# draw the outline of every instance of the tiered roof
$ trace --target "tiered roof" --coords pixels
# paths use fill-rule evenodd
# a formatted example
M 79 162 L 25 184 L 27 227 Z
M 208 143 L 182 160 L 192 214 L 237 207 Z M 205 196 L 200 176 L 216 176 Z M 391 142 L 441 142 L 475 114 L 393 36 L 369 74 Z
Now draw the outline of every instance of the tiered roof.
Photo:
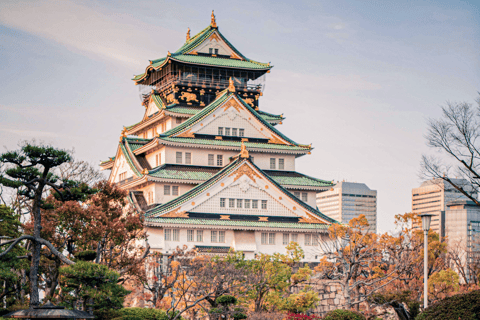
M 208 27 L 204 29 L 194 36 L 187 40 L 183 46 L 174 53 L 168 55 L 160 59 L 150 60 L 150 64 L 146 69 L 144 73 L 137 75 L 132 79 L 137 83 L 141 83 L 148 75 L 148 72 L 152 70 L 158 70 L 171 61 L 175 61 L 183 63 L 228 68 L 252 70 L 264 70 L 266 71 L 272 68 L 269 63 L 261 63 L 247 58 L 236 49 L 223 35 L 216 26 L 209 25 Z M 199 55 L 195 51 L 196 48 L 213 35 L 217 36 L 235 53 L 229 58 Z

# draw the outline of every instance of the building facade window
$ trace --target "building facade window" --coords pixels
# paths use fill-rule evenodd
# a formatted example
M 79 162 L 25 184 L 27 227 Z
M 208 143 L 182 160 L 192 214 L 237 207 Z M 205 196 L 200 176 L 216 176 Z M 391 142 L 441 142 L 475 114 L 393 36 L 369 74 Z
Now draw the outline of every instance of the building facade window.
M 127 172 L 122 172 L 124 173 L 120 173 L 119 176 L 119 181 L 122 181 L 126 179 L 126 176 Z
M 239 135 L 240 137 L 244 137 L 245 131 L 245 129 L 240 128 L 239 131 Z
M 226 199 L 224 198 L 220 198 L 220 206 L 221 208 L 225 208 L 226 206 Z
M 252 208 L 254 209 L 258 209 L 258 200 L 252 200 Z
M 268 233 L 261 233 L 261 244 L 264 245 L 268 244 Z
M 182 123 L 182 119 L 180 118 L 176 118 L 176 124 L 181 124 Z
M 302 194 L 302 201 L 307 202 L 308 200 L 308 193 L 304 192 Z
M 232 136 L 237 136 L 237 128 L 232 128 Z
M 284 233 L 283 236 L 283 245 L 288 245 L 289 243 L 289 234 Z
M 217 155 L 217 166 L 223 166 L 223 155 Z
M 208 154 L 208 165 L 210 166 L 214 166 L 214 155 L 212 154 Z
M 271 245 L 275 245 L 275 233 L 269 233 L 269 244 Z
M 165 241 L 171 241 L 171 231 L 173 230 L 169 229 L 164 229 L 164 235 Z
M 203 230 L 197 230 L 197 242 L 203 242 Z
M 291 236 L 291 240 L 292 242 L 296 242 L 298 245 L 298 234 L 292 234 Z
M 285 168 L 285 159 L 281 158 L 280 158 L 278 162 L 278 169 L 280 170 L 284 170 Z
M 217 238 L 218 240 L 217 236 L 218 232 L 216 231 L 211 231 L 211 242 L 213 243 L 217 243 Z
M 230 136 L 230 128 L 227 128 L 226 126 L 225 131 L 225 136 Z
M 309 234 L 305 234 L 305 243 L 304 241 L 305 246 L 310 246 L 311 244 L 311 235 Z
M 156 162 L 156 166 L 159 166 L 161 163 L 161 153 L 157 154 L 155 158 Z
M 237 208 L 242 208 L 243 200 L 244 199 L 237 199 Z
M 187 230 L 187 241 L 189 242 L 193 242 L 194 240 L 194 230 Z
M 179 194 L 179 187 L 177 186 L 172 186 L 172 195 L 174 196 L 178 196 Z
M 225 231 L 219 231 L 218 238 L 218 242 L 221 243 L 225 243 Z
M 179 241 L 179 229 L 173 229 L 172 232 L 172 241 Z
M 176 152 L 176 162 L 177 164 L 181 164 L 182 162 L 182 152 Z
M 229 199 L 229 206 L 230 208 L 234 208 L 235 206 L 235 199 Z
M 192 157 L 190 152 L 186 152 L 185 155 L 185 164 L 192 164 Z
M 295 190 L 294 195 L 295 197 L 299 199 L 300 199 L 301 193 L 296 191 Z
M 164 195 L 170 195 L 170 187 L 169 185 L 165 185 L 164 188 Z
M 218 135 L 223 136 L 223 127 L 218 127 Z
M 261 203 L 261 208 L 265 210 L 267 209 L 267 200 L 262 200 Z
M 250 207 L 250 201 L 249 199 L 245 199 L 244 201 L 244 205 L 245 209 L 249 209 Z
M 270 169 L 276 169 L 276 159 L 274 158 L 270 158 Z

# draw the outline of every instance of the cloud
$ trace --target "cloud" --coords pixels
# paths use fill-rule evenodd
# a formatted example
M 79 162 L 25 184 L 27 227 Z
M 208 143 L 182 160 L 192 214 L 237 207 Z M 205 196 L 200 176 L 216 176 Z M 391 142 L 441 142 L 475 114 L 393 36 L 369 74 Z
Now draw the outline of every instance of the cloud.
M 0 131 L 18 135 L 25 137 L 46 138 L 51 138 L 60 137 L 59 133 L 52 132 L 33 130 L 22 130 L 16 129 L 0 128 Z
M 145 66 L 148 59 L 155 59 L 166 55 L 167 48 L 173 39 L 178 38 L 178 33 L 158 26 L 150 25 L 126 15 L 107 15 L 88 7 L 66 0 L 20 1 L 3 1 L 0 5 L 0 23 L 10 28 L 17 29 L 60 43 L 73 51 L 79 51 L 83 54 L 90 56 L 92 55 L 132 66 Z M 150 35 L 155 35 L 155 39 Z

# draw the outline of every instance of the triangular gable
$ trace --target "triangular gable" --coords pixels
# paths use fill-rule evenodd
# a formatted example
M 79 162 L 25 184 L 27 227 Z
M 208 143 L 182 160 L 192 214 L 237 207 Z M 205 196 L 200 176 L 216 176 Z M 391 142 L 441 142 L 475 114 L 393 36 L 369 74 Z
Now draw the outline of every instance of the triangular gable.
M 146 108 L 145 113 L 143 119 L 144 120 L 148 119 L 148 118 L 162 110 L 165 109 L 165 104 L 163 100 L 159 95 L 152 93 L 146 103 Z
M 337 222 L 298 199 L 270 178 L 260 169 L 247 158 L 238 158 L 219 172 L 215 176 L 168 203 L 158 206 L 146 213 L 149 217 L 166 218 L 189 218 L 189 213 L 219 213 L 223 219 L 235 219 L 235 215 L 250 215 L 254 219 L 259 216 L 259 221 L 268 221 L 269 217 L 299 218 L 299 223 L 313 223 L 328 224 Z M 234 208 L 229 207 L 228 199 L 243 199 L 243 208 L 237 208 L 237 202 Z M 249 208 L 244 208 L 244 199 L 251 200 L 258 200 L 258 208 L 251 208 L 252 201 Z M 267 209 L 261 209 L 262 200 L 267 200 Z M 226 199 L 226 205 L 222 208 L 220 199 Z
M 114 163 L 108 179 L 109 182 L 115 182 L 115 178 L 122 172 L 127 172 L 127 177 L 135 177 L 133 178 L 141 177 L 149 173 L 143 169 L 133 152 L 133 150 L 142 146 L 149 140 L 141 139 L 130 139 L 122 136 L 118 147 L 116 155 L 114 159 Z
M 277 130 L 235 93 L 225 90 L 212 103 L 180 125 L 162 134 L 161 136 L 172 137 L 176 137 L 193 138 L 195 133 L 201 134 L 218 135 L 218 127 L 241 128 L 246 129 L 245 137 L 268 139 L 270 143 L 288 145 L 300 145 L 285 136 Z M 248 129 L 250 134 L 246 133 Z

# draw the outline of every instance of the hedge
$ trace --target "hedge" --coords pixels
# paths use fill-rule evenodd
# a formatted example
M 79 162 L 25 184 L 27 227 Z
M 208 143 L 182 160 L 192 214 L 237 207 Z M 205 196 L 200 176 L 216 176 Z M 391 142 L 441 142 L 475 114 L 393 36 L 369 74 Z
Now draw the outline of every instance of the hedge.
M 453 319 L 472 320 L 480 319 L 480 289 L 469 293 L 456 295 L 442 300 L 429 307 L 416 317 L 415 320 L 449 320 Z
M 323 320 L 367 320 L 364 316 L 359 313 L 353 311 L 338 309 L 331 311 L 325 316 Z

